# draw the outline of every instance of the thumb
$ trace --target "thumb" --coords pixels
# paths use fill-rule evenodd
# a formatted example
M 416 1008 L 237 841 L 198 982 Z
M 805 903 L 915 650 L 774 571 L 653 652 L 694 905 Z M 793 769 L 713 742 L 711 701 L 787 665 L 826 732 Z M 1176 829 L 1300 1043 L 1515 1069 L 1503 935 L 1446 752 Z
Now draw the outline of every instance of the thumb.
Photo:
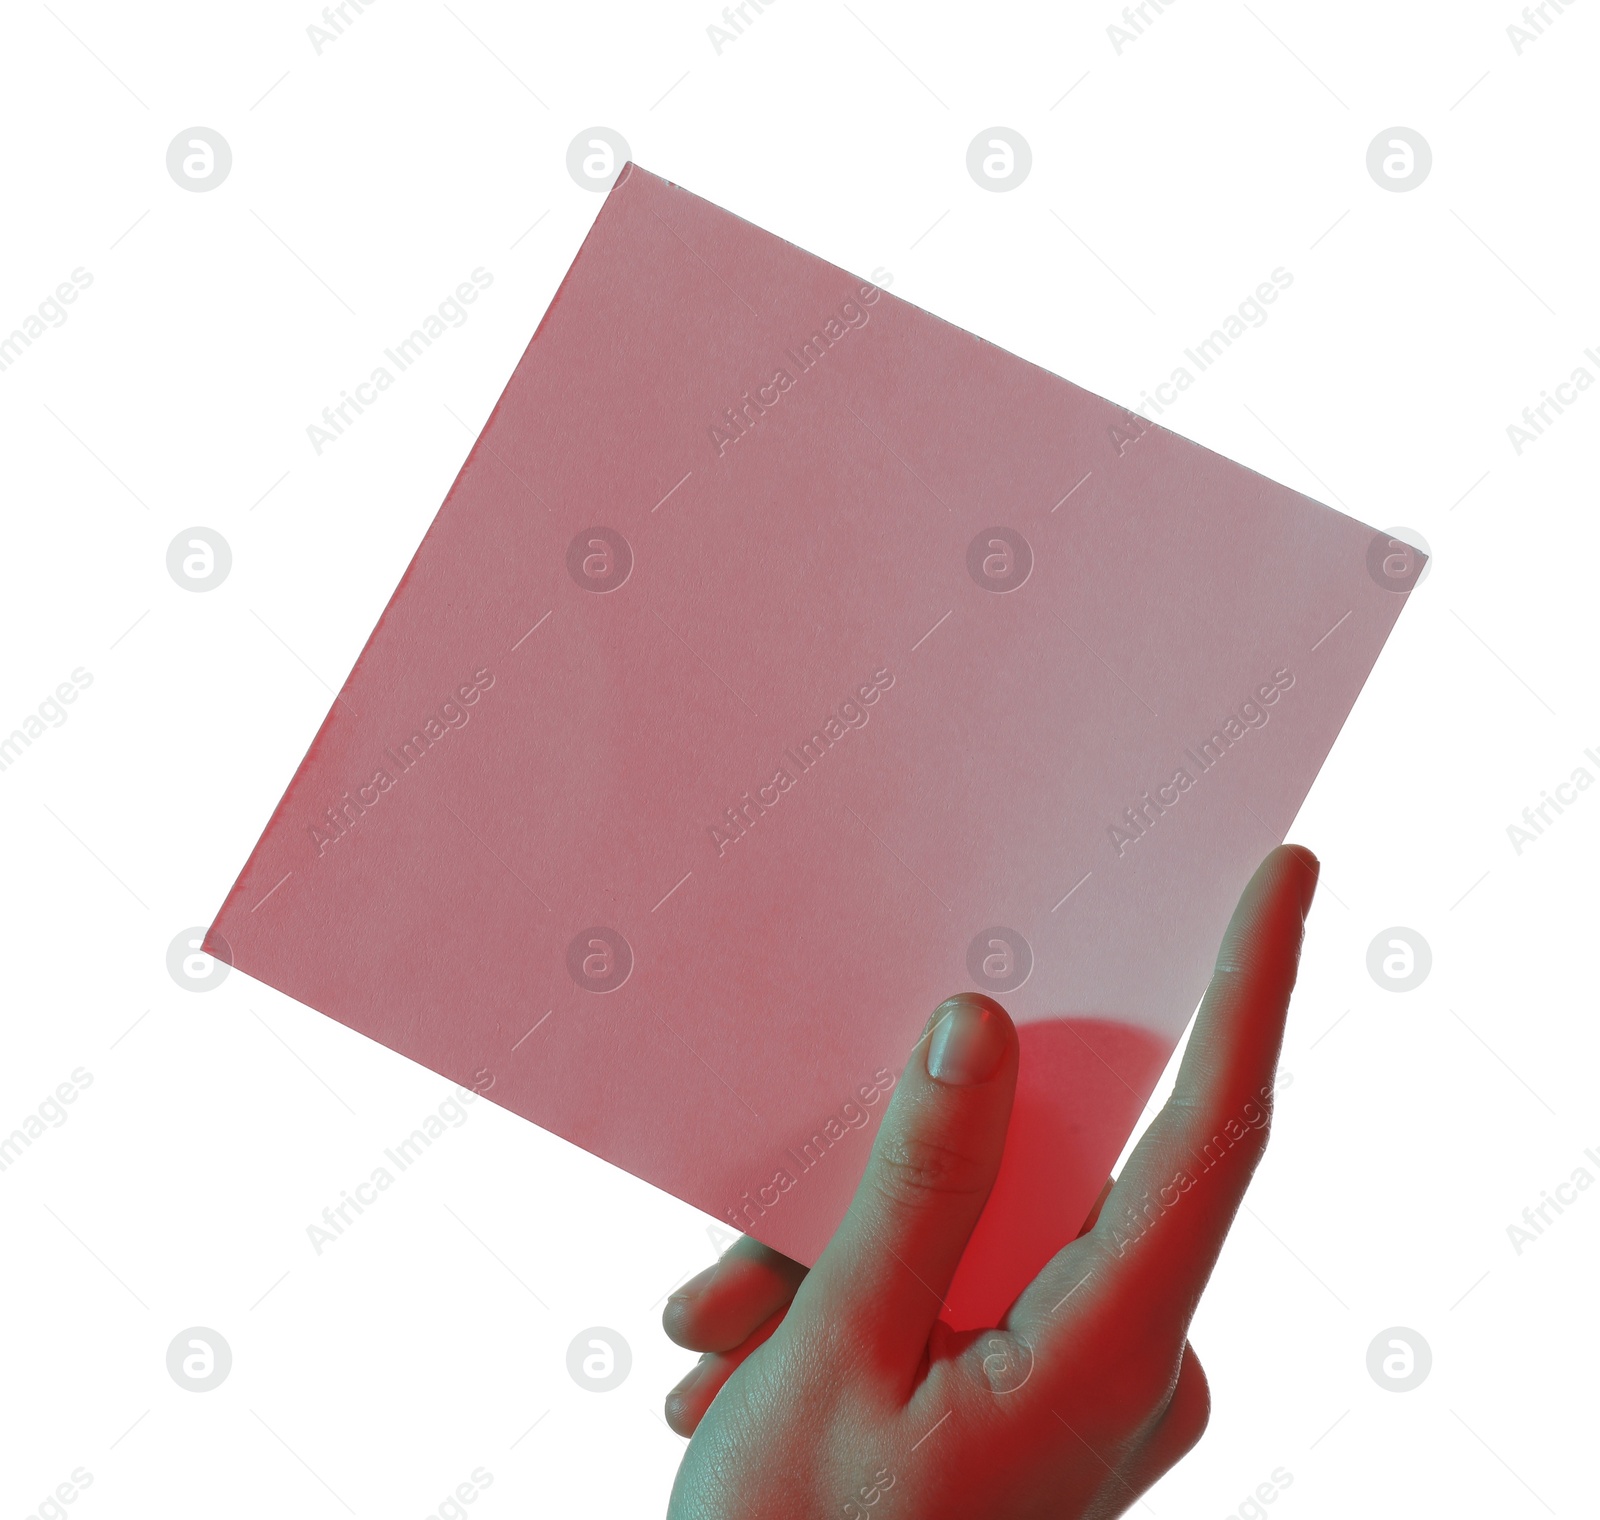
M 991 1191 L 1000 1163 L 1016 1085 L 1018 1048 L 1014 1025 L 1003 1008 L 988 996 L 968 993 L 949 999 L 936 1009 L 909 1060 L 884 1118 L 855 1198 L 833 1240 L 800 1289 L 789 1317 L 791 1334 L 822 1328 L 859 1347 L 869 1367 L 890 1377 L 909 1375 L 920 1361 L 958 1263 Z

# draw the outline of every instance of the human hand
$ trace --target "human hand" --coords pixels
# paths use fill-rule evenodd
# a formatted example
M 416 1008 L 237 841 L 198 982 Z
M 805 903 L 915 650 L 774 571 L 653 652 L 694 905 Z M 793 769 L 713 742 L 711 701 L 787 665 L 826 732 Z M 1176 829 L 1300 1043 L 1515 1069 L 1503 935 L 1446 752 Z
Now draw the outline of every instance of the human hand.
M 937 1314 L 998 1171 L 1018 1073 L 1017 1036 L 1007 1013 L 990 998 L 966 993 L 935 1010 L 888 1107 L 852 1207 L 813 1270 L 745 1237 L 668 1301 L 663 1325 L 677 1343 L 707 1355 L 666 1398 L 667 1423 L 690 1440 L 669 1503 L 669 1520 L 809 1520 L 824 1516 L 1083 1520 L 1120 1514 L 1197 1443 L 1209 1419 L 1209 1390 L 1186 1331 L 1267 1139 L 1276 1063 L 1319 862 L 1300 846 L 1272 851 L 1247 885 L 1228 928 L 1172 1094 L 1083 1228 L 1024 1289 L 996 1329 L 956 1333 Z

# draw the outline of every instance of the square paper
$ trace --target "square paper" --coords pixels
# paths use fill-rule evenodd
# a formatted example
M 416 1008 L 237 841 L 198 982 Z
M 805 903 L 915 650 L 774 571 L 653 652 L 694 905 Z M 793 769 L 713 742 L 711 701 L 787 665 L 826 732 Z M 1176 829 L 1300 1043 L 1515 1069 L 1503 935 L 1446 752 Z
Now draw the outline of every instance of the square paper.
M 848 1205 L 891 1090 L 933 1007 L 964 987 L 992 992 L 1021 1029 L 1021 1083 L 1002 1176 L 949 1299 L 957 1327 L 989 1323 L 1084 1218 L 1197 1002 L 1240 887 L 1296 815 L 1420 571 L 1421 557 L 1371 528 L 1146 422 L 630 164 L 622 173 L 415 557 L 210 930 L 205 948 L 253 976 L 806 1263 L 815 1262 Z

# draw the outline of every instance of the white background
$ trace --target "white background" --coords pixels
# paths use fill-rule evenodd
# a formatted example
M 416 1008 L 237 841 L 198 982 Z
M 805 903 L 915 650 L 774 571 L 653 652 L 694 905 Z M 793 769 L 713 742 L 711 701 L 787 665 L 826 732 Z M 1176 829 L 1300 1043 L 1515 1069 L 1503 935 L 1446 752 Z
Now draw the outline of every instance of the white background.
M 1593 280 L 1596 9 L 1571 7 L 1518 54 L 1507 3 L 1294 5 L 1285 0 L 1181 0 L 1117 52 L 1110 4 L 939 9 L 888 0 L 778 0 L 718 53 L 709 0 L 539 9 L 481 0 L 378 0 L 317 53 L 311 4 L 153 5 L 17 0 L 5 8 L 0 334 L 21 323 L 77 267 L 94 282 L 0 377 L 2 734 L 83 666 L 94 682 L 0 777 L 6 982 L 0 1136 L 82 1066 L 93 1083 L 0 1177 L 0 1515 L 27 1515 L 77 1467 L 93 1475 L 67 1512 L 92 1516 L 426 1516 L 478 1467 L 493 1474 L 469 1514 L 660 1514 L 682 1446 L 659 1419 L 661 1396 L 692 1361 L 659 1332 L 662 1297 L 724 1244 L 705 1217 L 484 1101 L 320 1257 L 305 1228 L 449 1094 L 444 1081 L 237 973 L 205 994 L 177 986 L 165 961 L 175 934 L 210 921 L 396 583 L 601 203 L 567 173 L 567 144 L 596 123 L 620 131 L 643 166 L 1057 373 L 1132 405 L 1279 265 L 1293 286 L 1162 421 L 1369 524 L 1416 529 L 1436 553 L 1294 830 L 1326 862 L 1288 1035 L 1275 1140 L 1192 1330 L 1216 1403 L 1209 1435 L 1139 1512 L 1221 1520 L 1279 1467 L 1293 1474 L 1272 1515 L 1592 1515 L 1595 1189 L 1517 1253 L 1506 1228 L 1598 1151 L 1592 865 L 1600 796 L 1589 791 L 1518 855 L 1506 828 L 1597 751 L 1594 452 L 1600 395 L 1587 392 L 1519 456 L 1505 429 L 1600 344 Z M 494 283 L 448 336 L 320 457 L 305 428 L 479 265 Z M 1384 991 L 1365 969 L 1368 943 L 1396 924 L 1427 938 L 1434 969 L 1414 992 Z M 566 1372 L 568 1342 L 592 1325 L 627 1339 L 633 1371 L 614 1393 L 584 1391 Z M 214 592 L 182 590 L 165 568 L 169 541 L 196 524 L 225 536 L 234 566 Z M 180 1389 L 165 1369 L 168 1342 L 193 1325 L 227 1339 L 233 1371 L 213 1393 Z M 967 174 L 967 144 L 995 124 L 1025 136 L 1034 164 L 1020 187 L 991 194 Z M 192 194 L 168 176 L 167 144 L 196 124 L 225 137 L 234 163 L 220 187 Z M 1368 143 L 1396 124 L 1423 134 L 1434 156 L 1426 182 L 1395 194 L 1368 175 Z M 1368 1375 L 1367 1346 L 1394 1325 L 1428 1341 L 1432 1374 L 1403 1395 Z

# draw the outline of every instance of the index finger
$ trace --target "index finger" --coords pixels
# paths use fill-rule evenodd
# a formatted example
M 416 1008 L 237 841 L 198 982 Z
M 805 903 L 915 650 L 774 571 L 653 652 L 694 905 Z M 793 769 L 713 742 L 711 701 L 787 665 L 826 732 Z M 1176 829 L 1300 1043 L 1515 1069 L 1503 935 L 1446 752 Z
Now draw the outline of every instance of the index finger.
M 1016 1302 L 1008 1326 L 1037 1348 L 1054 1333 L 1065 1334 L 1071 1316 L 1060 1313 L 1066 1300 L 1082 1311 L 1108 1293 L 1136 1317 L 1140 1337 L 1155 1334 L 1164 1345 L 1181 1346 L 1192 1315 L 1268 1139 L 1276 1068 L 1308 910 L 1320 868 L 1316 857 L 1300 846 L 1281 846 L 1269 854 L 1248 883 L 1232 917 L 1171 1095 L 1136 1147 L 1089 1232 L 1057 1254 Z

